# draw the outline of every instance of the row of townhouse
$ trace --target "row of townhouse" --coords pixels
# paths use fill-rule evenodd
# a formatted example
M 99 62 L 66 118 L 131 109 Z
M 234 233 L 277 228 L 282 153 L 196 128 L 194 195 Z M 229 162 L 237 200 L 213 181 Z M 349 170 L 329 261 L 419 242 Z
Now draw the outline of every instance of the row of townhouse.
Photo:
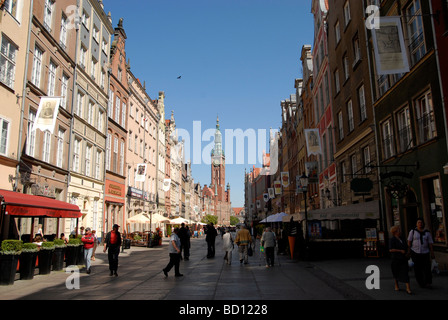
M 36 233 L 39 224 L 43 225 L 44 234 L 72 233 L 79 226 L 94 228 L 101 237 L 116 224 L 129 231 L 149 227 L 142 225 L 131 225 L 126 223 L 127 218 L 142 212 L 162 214 L 170 218 L 188 214 L 190 218 L 198 219 L 200 199 L 192 196 L 187 209 L 185 193 L 195 194 L 190 165 L 183 162 L 183 141 L 178 141 L 173 114 L 170 120 L 165 120 L 165 94 L 161 90 L 157 99 L 150 99 L 145 86 L 132 71 L 125 47 L 127 38 L 122 19 L 113 27 L 110 13 L 106 14 L 102 2 L 97 0 L 2 0 L 0 4 L 1 63 L 0 68 L 0 123 L 1 127 L 0 160 L 0 189 L 47 197 L 77 205 L 82 213 L 81 219 L 29 218 L 14 218 L 2 212 L 1 223 L 1 238 Z M 60 105 L 52 130 L 35 129 L 42 100 L 51 97 L 60 98 Z M 172 188 L 164 186 L 168 180 Z M 170 157 L 174 152 L 178 156 Z
M 304 233 L 313 241 L 340 240 L 347 247 L 347 238 L 357 242 L 362 251 L 364 241 L 372 234 L 366 234 L 366 230 L 375 230 L 374 237 L 381 245 L 386 246 L 390 227 L 400 225 L 405 236 L 414 228 L 418 217 L 423 217 L 434 240 L 437 259 L 443 263 L 447 262 L 446 211 L 448 181 L 447 150 L 447 60 L 448 2 L 440 0 L 423 1 L 419 0 L 340 0 L 328 1 L 312 0 L 311 6 L 314 22 L 314 44 L 301 46 L 302 78 L 295 80 L 295 93 L 281 103 L 282 125 L 273 142 L 278 148 L 278 171 L 270 175 L 268 186 L 254 193 L 253 182 L 261 177 L 255 167 L 246 177 L 246 220 L 257 221 L 272 213 L 283 212 L 290 214 L 283 220 L 308 221 L 302 224 Z M 284 176 L 289 177 L 288 185 L 283 185 L 273 197 L 256 209 L 256 200 L 283 181 Z M 304 174 L 308 179 L 308 188 L 304 190 L 300 179 Z M 318 134 L 318 140 L 313 139 L 313 134 Z

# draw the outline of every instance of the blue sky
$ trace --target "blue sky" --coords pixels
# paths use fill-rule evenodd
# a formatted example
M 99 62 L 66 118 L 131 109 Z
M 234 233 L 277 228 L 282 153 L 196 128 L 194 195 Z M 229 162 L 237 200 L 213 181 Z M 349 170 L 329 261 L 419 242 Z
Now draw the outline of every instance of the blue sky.
M 202 131 L 215 128 L 216 117 L 219 116 L 225 149 L 225 130 L 261 130 L 278 129 L 281 125 L 280 102 L 294 93 L 294 79 L 302 77 L 300 53 L 303 44 L 313 44 L 313 18 L 311 12 L 311 1 L 300 0 L 129 0 L 104 0 L 105 12 L 111 12 L 114 28 L 120 18 L 124 18 L 124 27 L 128 37 L 126 45 L 127 58 L 131 60 L 131 69 L 135 76 L 146 83 L 147 91 L 152 99 L 156 99 L 160 90 L 165 92 L 166 119 L 173 109 L 177 127 L 188 131 L 193 142 L 193 121 L 200 121 Z M 227 159 L 226 174 L 226 183 L 230 182 L 232 207 L 244 206 L 244 169 L 250 170 L 253 166 L 246 151 L 243 164 L 236 164 L 236 159 Z M 202 185 L 210 183 L 210 166 L 203 163 L 192 165 L 194 180 Z M 190 157 L 193 158 L 193 151 L 199 147 L 191 142 Z M 202 141 L 199 146 L 203 149 L 212 141 Z M 261 147 L 256 150 L 262 153 Z

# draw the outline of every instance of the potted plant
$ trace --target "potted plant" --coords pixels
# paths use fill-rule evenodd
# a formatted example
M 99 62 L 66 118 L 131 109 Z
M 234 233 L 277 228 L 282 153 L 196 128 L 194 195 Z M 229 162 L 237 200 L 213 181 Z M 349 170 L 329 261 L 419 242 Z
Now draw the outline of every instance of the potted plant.
M 82 241 L 82 235 L 78 235 L 77 238 L 77 239 L 79 242 L 78 250 L 77 261 L 76 265 L 83 265 L 85 264 L 84 251 L 84 245 Z
M 35 267 L 36 265 L 36 261 L 38 253 L 38 245 L 34 243 L 24 243 L 23 245 L 22 252 L 19 259 L 19 266 L 20 280 L 29 280 L 34 278 Z
M 70 266 L 71 265 L 77 265 L 79 246 L 81 246 L 82 242 L 77 238 L 70 238 L 66 248 L 66 258 L 65 256 L 66 267 Z
M 15 277 L 17 269 L 20 254 L 21 254 L 23 243 L 21 240 L 5 240 L 1 243 L 0 258 L 0 285 L 10 285 L 14 284 Z
M 54 242 L 55 248 L 53 255 L 53 270 L 55 271 L 59 271 L 63 269 L 63 266 L 66 248 L 67 247 L 64 241 L 60 239 L 56 239 L 52 242 Z
M 49 274 L 51 271 L 53 253 L 55 248 L 54 242 L 50 241 L 46 242 L 42 242 L 42 244 L 38 254 L 38 258 L 39 274 L 43 275 L 45 274 Z

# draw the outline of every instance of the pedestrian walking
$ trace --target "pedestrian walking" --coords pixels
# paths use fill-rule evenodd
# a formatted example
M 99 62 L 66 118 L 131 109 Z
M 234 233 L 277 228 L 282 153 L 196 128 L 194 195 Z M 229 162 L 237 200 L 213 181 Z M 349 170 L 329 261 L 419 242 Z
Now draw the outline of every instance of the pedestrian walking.
M 114 224 L 112 231 L 108 232 L 105 239 L 104 248 L 103 252 L 107 252 L 105 251 L 108 250 L 108 256 L 110 275 L 111 276 L 113 275 L 118 276 L 117 272 L 118 268 L 118 258 L 120 250 L 121 243 L 122 241 L 120 232 L 118 230 L 120 225 Z
M 252 245 L 252 238 L 248 229 L 243 225 L 236 235 L 235 242 L 238 246 L 239 257 L 240 263 L 248 264 L 248 247 Z
M 224 231 L 223 238 L 223 249 L 225 252 L 224 260 L 226 260 L 227 265 L 231 265 L 232 257 L 232 252 L 234 248 L 234 241 L 229 229 L 225 229 Z
M 207 258 L 213 258 L 215 255 L 215 241 L 217 234 L 217 232 L 215 228 L 213 223 L 210 223 L 205 231 L 206 235 L 207 249 Z
M 166 267 L 162 270 L 166 278 L 167 276 L 168 278 L 168 272 L 172 269 L 173 265 L 175 269 L 175 277 L 180 277 L 184 275 L 180 273 L 180 261 L 181 251 L 180 249 L 181 243 L 180 239 L 178 235 L 179 231 L 179 228 L 175 228 L 173 233 L 170 238 L 169 253 L 170 260 Z
M 182 259 L 182 251 L 183 253 L 183 259 L 187 260 L 188 262 L 190 256 L 189 249 L 189 232 L 185 225 L 185 223 L 182 223 L 178 233 L 178 236 L 180 240 L 180 259 Z
M 400 291 L 399 282 L 402 282 L 406 284 L 406 291 L 408 294 L 412 294 L 410 287 L 409 267 L 408 263 L 408 259 L 406 255 L 408 248 L 407 242 L 401 238 L 401 230 L 399 226 L 394 226 L 389 230 L 392 236 L 389 241 L 389 251 L 391 254 L 391 268 L 395 283 L 395 291 Z
M 91 260 L 94 261 L 95 261 L 95 256 L 96 250 L 98 246 L 98 238 L 96 234 L 96 230 L 92 230 L 92 234 L 94 238 L 94 244 L 92 253 L 92 257 Z
M 276 237 L 274 232 L 272 232 L 270 227 L 267 227 L 261 238 L 261 244 L 264 248 L 265 250 L 266 262 L 266 267 L 273 267 L 274 265 L 275 251 L 276 241 Z
M 88 226 L 85 230 L 85 233 L 81 239 L 84 245 L 84 257 L 86 264 L 86 273 L 89 274 L 91 273 L 91 261 L 93 250 L 95 239 L 94 235 L 92 234 L 91 230 Z
M 411 250 L 411 257 L 413 261 L 414 265 L 414 271 L 417 282 L 421 288 L 431 288 L 432 284 L 431 259 L 435 259 L 433 248 L 433 240 L 430 232 L 425 228 L 425 224 L 422 218 L 417 219 L 416 227 L 409 232 L 408 241 L 408 245 Z

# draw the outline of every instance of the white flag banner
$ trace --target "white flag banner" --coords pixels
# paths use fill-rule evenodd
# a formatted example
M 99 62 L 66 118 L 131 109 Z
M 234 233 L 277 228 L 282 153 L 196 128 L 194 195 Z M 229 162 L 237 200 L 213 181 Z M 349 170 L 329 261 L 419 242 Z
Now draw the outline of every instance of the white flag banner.
M 137 167 L 136 176 L 135 181 L 142 182 L 144 182 L 146 178 L 146 164 L 138 164 Z
M 163 189 L 164 191 L 168 191 L 170 190 L 171 180 L 172 179 L 164 179 L 163 185 Z
M 305 134 L 307 149 L 308 156 L 313 155 L 322 154 L 321 146 L 320 142 L 319 129 L 315 128 L 316 129 L 306 129 L 304 130 Z
M 372 28 L 372 36 L 377 74 L 382 75 L 402 73 L 409 72 L 409 64 L 403 34 L 400 17 L 398 16 L 388 16 L 384 17 L 382 16 L 379 20 L 379 28 Z
M 53 134 L 57 117 L 61 99 L 59 96 L 58 98 L 52 97 L 42 97 L 39 106 L 34 124 L 32 128 L 32 131 L 39 129 L 42 131 L 49 131 Z
M 268 202 L 269 200 L 269 194 L 268 193 L 264 193 L 263 196 L 263 198 L 264 202 Z
M 274 199 L 275 197 L 275 193 L 274 188 L 268 188 L 268 192 L 269 196 L 270 199 Z

